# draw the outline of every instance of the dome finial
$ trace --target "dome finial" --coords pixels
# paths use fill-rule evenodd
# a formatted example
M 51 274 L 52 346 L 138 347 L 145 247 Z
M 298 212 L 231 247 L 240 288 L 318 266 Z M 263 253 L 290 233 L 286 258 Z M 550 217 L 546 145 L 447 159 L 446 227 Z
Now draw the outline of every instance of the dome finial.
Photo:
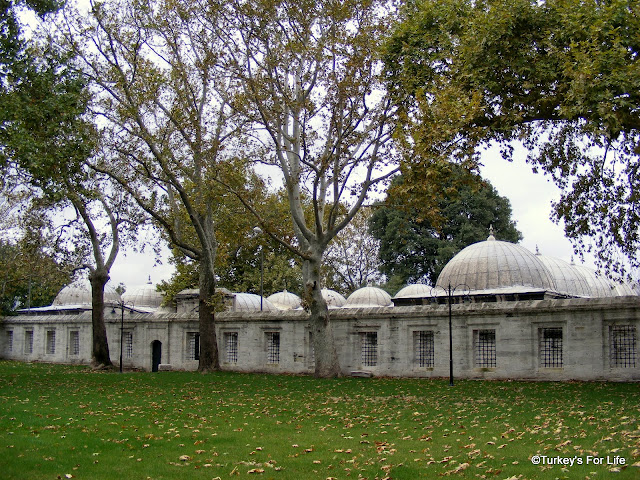
M 148 284 L 150 285 L 152 284 L 151 277 L 149 274 L 148 279 Z
M 541 255 L 539 249 L 538 245 L 536 245 L 536 255 L 539 255 L 537 256 Z
M 491 223 L 489 230 L 489 236 L 487 239 L 487 241 L 495 241 L 493 225 Z

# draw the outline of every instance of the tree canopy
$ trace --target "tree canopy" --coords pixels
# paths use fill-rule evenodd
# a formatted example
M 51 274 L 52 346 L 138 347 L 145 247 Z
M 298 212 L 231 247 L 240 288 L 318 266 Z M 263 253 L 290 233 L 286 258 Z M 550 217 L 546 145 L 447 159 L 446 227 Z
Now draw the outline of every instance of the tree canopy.
M 423 282 L 434 286 L 441 270 L 453 256 L 468 245 L 487 239 L 491 225 L 498 239 L 517 243 L 522 237 L 511 217 L 511 207 L 508 199 L 500 196 L 489 182 L 459 166 L 451 165 L 448 175 L 442 177 L 441 197 L 430 200 L 421 197 L 420 208 L 415 206 L 416 202 L 407 198 L 405 193 L 396 194 L 396 189 L 402 186 L 404 179 L 401 175 L 395 179 L 385 200 L 374 207 L 374 212 L 369 223 L 371 234 L 380 241 L 380 270 L 387 276 L 390 287 L 396 290 L 409 283 Z M 438 210 L 438 217 L 424 215 L 424 210 Z
M 502 142 L 507 159 L 512 153 L 508 142 L 520 141 L 530 150 L 528 161 L 535 167 L 551 175 L 562 190 L 561 199 L 553 205 L 554 219 L 564 222 L 566 234 L 582 252 L 593 249 L 601 265 L 613 272 L 623 272 L 623 256 L 635 266 L 639 262 L 640 186 L 640 67 L 639 52 L 640 5 L 637 1 L 617 0 L 482 0 L 420 0 L 407 3 L 403 18 L 387 44 L 386 63 L 390 88 L 402 109 L 403 128 L 410 145 L 429 159 L 442 156 L 475 162 L 481 146 L 493 141 Z

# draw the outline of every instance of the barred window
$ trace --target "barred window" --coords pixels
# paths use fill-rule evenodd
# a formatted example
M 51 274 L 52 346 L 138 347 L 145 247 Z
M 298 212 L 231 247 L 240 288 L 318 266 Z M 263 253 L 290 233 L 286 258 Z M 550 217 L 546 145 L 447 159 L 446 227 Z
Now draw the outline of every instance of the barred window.
M 280 355 L 280 332 L 267 332 L 267 363 L 272 364 L 278 364 Z
M 187 360 L 199 360 L 200 352 L 200 336 L 199 332 L 187 332 Z
M 13 351 L 13 331 L 11 330 L 7 332 L 8 351 L 11 352 Z
M 361 335 L 361 360 L 363 366 L 377 366 L 377 332 L 363 332 Z
M 80 351 L 80 344 L 79 331 L 72 331 L 70 332 L 69 341 L 69 354 L 73 356 L 75 356 L 79 355 Z
M 33 353 L 33 346 L 34 334 L 33 330 L 28 330 L 26 331 L 25 332 L 25 336 L 24 353 L 29 355 Z
M 130 331 L 125 331 L 123 335 L 124 347 L 124 358 L 128 359 L 132 359 L 133 355 L 133 333 Z
M 226 357 L 226 361 L 229 363 L 238 363 L 238 332 L 228 332 L 224 334 L 225 341 Z
M 496 336 L 495 329 L 488 329 L 486 330 L 479 330 L 475 331 L 475 367 L 486 368 L 496 367 Z
M 47 330 L 46 335 L 46 354 L 50 354 L 51 355 L 55 354 L 55 349 L 56 331 L 54 330 Z
M 636 356 L 637 352 L 636 333 L 636 328 L 632 325 L 626 325 L 622 326 L 610 326 L 610 364 L 612 368 L 623 368 L 636 367 Z
M 434 336 L 433 331 L 416 331 L 414 334 L 414 343 L 415 361 L 419 367 L 434 367 Z
M 542 328 L 540 334 L 540 347 L 539 351 L 540 355 L 540 366 L 546 368 L 559 368 L 563 367 L 563 333 L 561 327 L 556 327 L 552 328 Z

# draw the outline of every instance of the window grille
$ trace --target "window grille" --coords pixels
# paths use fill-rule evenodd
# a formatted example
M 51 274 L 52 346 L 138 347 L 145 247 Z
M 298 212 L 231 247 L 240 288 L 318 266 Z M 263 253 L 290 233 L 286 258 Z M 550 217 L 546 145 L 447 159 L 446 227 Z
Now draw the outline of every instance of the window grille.
M 8 347 L 8 351 L 11 352 L 13 351 L 13 331 L 8 331 L 7 333 Z
M 416 331 L 414 334 L 414 347 L 416 363 L 420 367 L 434 367 L 434 338 L 433 331 Z
M 55 330 L 47 330 L 46 335 L 46 353 L 51 355 L 55 354 L 55 344 L 56 334 Z
M 280 332 L 267 332 L 267 363 L 271 364 L 275 364 L 279 363 L 280 349 Z
M 199 332 L 188 332 L 187 335 L 188 346 L 187 349 L 187 360 L 199 360 L 200 346 L 200 336 Z
M 562 328 L 558 327 L 553 328 L 543 328 L 541 332 L 540 341 L 540 366 L 546 368 L 559 368 L 563 367 L 563 337 Z
M 228 363 L 238 363 L 238 332 L 229 332 L 225 334 L 226 358 Z
M 487 368 L 496 367 L 496 338 L 494 329 L 488 330 L 478 330 L 476 336 L 475 355 L 476 359 L 475 363 L 476 367 Z
M 69 343 L 69 354 L 75 356 L 79 355 L 80 351 L 80 346 L 79 331 L 72 331 L 70 332 Z
M 636 335 L 636 327 L 628 324 L 623 326 L 610 326 L 610 365 L 614 368 L 627 368 L 636 366 L 636 354 L 637 350 Z
M 24 345 L 25 354 L 32 354 L 33 352 L 33 344 L 34 334 L 33 330 L 29 330 L 25 331 L 25 347 Z
M 363 332 L 361 335 L 361 358 L 363 366 L 377 366 L 377 332 Z
M 125 331 L 124 334 L 124 357 L 127 359 L 132 359 L 133 355 L 133 333 L 130 331 Z

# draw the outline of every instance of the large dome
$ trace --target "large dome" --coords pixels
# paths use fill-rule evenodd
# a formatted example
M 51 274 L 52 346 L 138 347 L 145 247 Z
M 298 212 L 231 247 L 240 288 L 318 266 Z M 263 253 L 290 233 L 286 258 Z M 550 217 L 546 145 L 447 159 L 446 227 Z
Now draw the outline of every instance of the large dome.
M 554 257 L 549 257 L 536 253 L 537 258 L 549 269 L 553 277 L 557 292 L 580 297 L 587 297 L 591 296 L 591 289 L 587 280 L 581 272 L 568 262 Z
M 390 294 L 379 288 L 367 286 L 359 289 L 353 292 L 348 298 L 343 308 L 375 307 L 382 307 L 393 306 Z
M 425 284 L 409 284 L 397 292 L 393 298 L 397 299 L 406 298 L 422 298 L 431 297 L 433 288 Z
M 127 292 L 121 297 L 125 303 L 134 307 L 139 307 L 155 309 L 159 308 L 162 304 L 163 298 L 162 294 L 156 290 L 150 279 L 148 283 L 138 288 L 131 293 Z
M 90 284 L 88 280 L 76 282 L 64 287 L 55 298 L 52 304 L 54 306 L 60 307 L 65 306 L 86 306 L 91 307 L 92 303 L 91 288 Z M 117 303 L 120 301 L 120 297 L 113 287 L 106 285 L 104 292 L 104 299 L 105 303 Z
M 234 293 L 234 311 L 241 312 L 257 312 L 261 311 L 261 297 L 262 299 L 262 311 L 277 311 L 278 309 L 267 299 L 255 294 L 245 293 Z
M 347 300 L 339 293 L 333 290 L 324 288 L 320 291 L 329 309 L 336 308 L 340 308 L 344 306 Z
M 524 247 L 512 243 L 496 240 L 491 234 L 487 240 L 470 245 L 457 254 L 454 258 L 447 263 L 437 280 L 436 285 L 443 288 L 465 285 L 470 290 L 492 290 L 523 286 L 538 290 L 554 291 L 556 288 L 551 274 L 546 266 L 532 253 Z
M 596 271 L 583 265 L 579 265 L 571 264 L 577 270 L 585 277 L 590 289 L 590 297 L 612 297 L 617 296 L 614 286 L 604 277 L 598 275 Z
M 297 309 L 301 307 L 301 299 L 296 295 L 285 290 L 284 291 L 275 293 L 266 298 L 269 301 L 279 309 L 282 310 L 292 310 Z

